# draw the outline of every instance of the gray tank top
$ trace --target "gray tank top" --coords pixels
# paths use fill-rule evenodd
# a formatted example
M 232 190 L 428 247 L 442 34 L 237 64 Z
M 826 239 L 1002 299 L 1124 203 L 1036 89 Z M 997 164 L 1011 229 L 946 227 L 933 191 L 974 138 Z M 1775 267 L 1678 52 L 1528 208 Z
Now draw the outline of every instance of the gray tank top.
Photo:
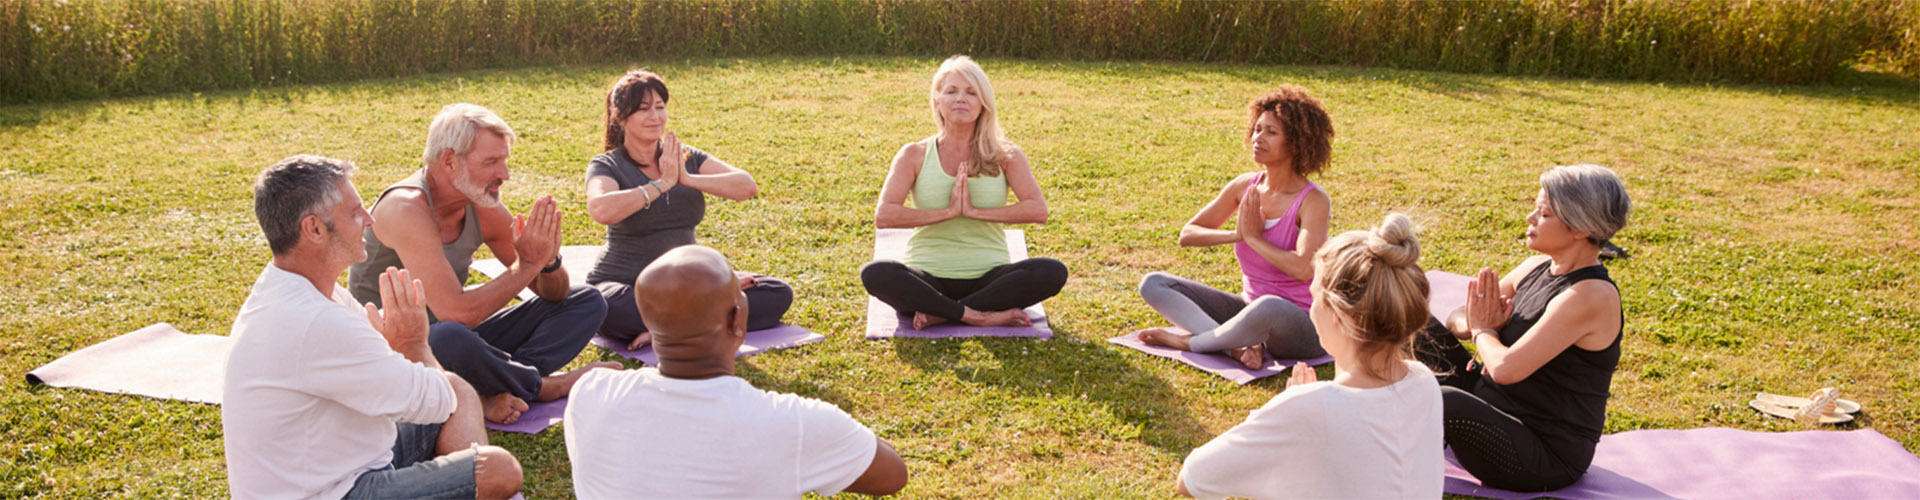
M 369 226 L 363 236 L 366 246 L 367 258 L 349 268 L 349 290 L 358 302 L 382 305 L 378 285 L 378 275 L 388 267 L 400 269 L 406 268 L 397 252 L 381 243 Z M 457 278 L 463 287 L 470 277 L 469 269 L 474 253 L 482 242 L 476 207 L 470 206 L 466 210 L 460 235 L 452 243 L 443 245 L 443 252 Z M 411 176 L 387 188 L 374 203 L 376 207 L 388 193 L 401 188 L 419 189 L 424 195 L 432 211 L 432 198 L 422 169 Z

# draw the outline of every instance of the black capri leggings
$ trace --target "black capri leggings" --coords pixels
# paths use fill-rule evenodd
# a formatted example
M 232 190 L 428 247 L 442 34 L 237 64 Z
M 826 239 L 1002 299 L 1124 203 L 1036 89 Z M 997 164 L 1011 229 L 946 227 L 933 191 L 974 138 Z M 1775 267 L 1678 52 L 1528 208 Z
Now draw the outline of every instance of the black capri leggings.
M 1029 307 L 1057 294 L 1068 280 L 1068 270 L 1063 263 L 1051 258 L 1031 258 L 995 267 L 977 279 L 949 279 L 936 277 L 924 271 L 893 260 L 875 260 L 863 266 L 860 273 L 863 284 L 868 293 L 905 316 L 920 312 L 957 322 L 961 321 L 965 308 L 981 311 L 996 311 Z
M 1513 491 L 1532 492 L 1554 490 L 1571 484 L 1583 476 L 1594 451 L 1593 444 L 1581 442 L 1550 443 L 1522 421 L 1473 394 L 1470 390 L 1480 381 L 1479 367 L 1458 340 L 1439 322 L 1431 320 L 1424 332 L 1425 342 L 1416 342 L 1416 356 L 1440 375 L 1444 421 L 1444 439 L 1462 466 L 1487 486 Z M 1581 467 L 1570 467 L 1562 457 L 1583 458 Z

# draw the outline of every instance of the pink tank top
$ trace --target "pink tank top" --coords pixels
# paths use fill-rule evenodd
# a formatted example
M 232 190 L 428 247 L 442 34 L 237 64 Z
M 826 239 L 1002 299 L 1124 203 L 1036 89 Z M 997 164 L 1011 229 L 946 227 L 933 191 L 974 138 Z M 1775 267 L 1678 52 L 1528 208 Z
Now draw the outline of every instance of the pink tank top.
M 1235 253 L 1243 274 L 1244 296 L 1250 301 L 1266 295 L 1278 296 L 1291 302 L 1303 310 L 1309 310 L 1312 302 L 1308 283 L 1297 280 L 1279 269 L 1262 257 L 1245 242 L 1236 242 Z M 1299 233 L 1298 212 L 1307 194 L 1319 187 L 1310 181 L 1291 204 L 1275 225 L 1265 228 L 1262 234 L 1266 241 L 1283 250 L 1295 251 Z M 1253 190 L 1264 178 L 1265 173 L 1259 173 L 1249 183 L 1246 189 Z M 1264 225 L 1264 221 L 1239 221 L 1240 224 L 1255 223 Z

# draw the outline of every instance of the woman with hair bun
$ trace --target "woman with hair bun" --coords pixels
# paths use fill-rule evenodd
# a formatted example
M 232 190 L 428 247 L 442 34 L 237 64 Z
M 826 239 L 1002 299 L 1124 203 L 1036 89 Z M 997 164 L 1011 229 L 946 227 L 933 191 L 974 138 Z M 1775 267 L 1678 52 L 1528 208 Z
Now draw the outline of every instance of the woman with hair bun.
M 1410 342 L 1429 320 L 1427 280 L 1418 264 L 1419 248 L 1410 218 L 1395 212 L 1370 231 L 1349 231 L 1333 238 L 1314 255 L 1311 319 L 1318 331 L 1318 343 L 1335 358 L 1335 378 L 1316 382 L 1314 370 L 1303 363 L 1294 365 L 1287 388 L 1234 427 L 1193 452 L 1186 458 L 1176 486 L 1180 493 L 1202 498 L 1437 498 L 1442 494 L 1443 466 L 1440 389 L 1432 371 L 1411 357 Z
M 1450 316 L 1445 328 L 1431 328 L 1426 336 L 1441 348 L 1423 358 L 1438 371 L 1453 372 L 1442 378 L 1446 437 L 1461 465 L 1487 486 L 1516 491 L 1547 491 L 1567 486 L 1586 474 L 1603 429 L 1611 379 L 1619 361 L 1624 320 L 1620 292 L 1599 259 L 1600 249 L 1626 224 L 1631 202 L 1622 182 L 1612 171 L 1594 164 L 1557 167 L 1543 174 L 1525 235 L 1525 247 L 1541 254 L 1527 259 L 1502 277 L 1485 267 L 1469 286 L 1468 304 Z M 1462 341 L 1475 343 L 1478 360 L 1463 347 Z
M 1224 352 L 1253 370 L 1265 365 L 1265 355 L 1287 360 L 1323 357 L 1308 311 L 1311 301 L 1307 282 L 1313 277 L 1312 255 L 1327 239 L 1332 204 L 1328 195 L 1307 177 L 1322 171 L 1329 162 L 1334 131 L 1331 119 L 1321 103 L 1300 86 L 1286 85 L 1250 103 L 1245 140 L 1252 161 L 1262 169 L 1235 177 L 1180 230 L 1179 245 L 1193 247 L 1233 244 L 1243 279 L 1243 293 L 1234 294 L 1165 272 L 1150 273 L 1141 280 L 1139 294 L 1176 328 L 1149 328 L 1135 334 L 1144 343 L 1194 352 Z M 1220 229 L 1231 217 L 1239 219 L 1234 230 Z

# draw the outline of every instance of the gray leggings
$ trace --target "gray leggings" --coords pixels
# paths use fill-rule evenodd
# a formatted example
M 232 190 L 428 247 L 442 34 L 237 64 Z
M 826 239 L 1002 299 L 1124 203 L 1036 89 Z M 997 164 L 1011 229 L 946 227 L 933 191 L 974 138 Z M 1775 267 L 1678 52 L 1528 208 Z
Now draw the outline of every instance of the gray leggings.
M 1301 359 L 1318 357 L 1327 354 L 1319 344 L 1316 331 L 1307 312 L 1285 299 L 1274 296 L 1263 296 L 1249 303 L 1242 296 L 1218 290 L 1197 282 L 1162 272 L 1145 275 L 1139 286 L 1140 294 L 1148 304 L 1175 325 L 1195 334 L 1188 340 L 1192 352 L 1215 352 L 1264 343 L 1267 352 L 1277 359 Z

